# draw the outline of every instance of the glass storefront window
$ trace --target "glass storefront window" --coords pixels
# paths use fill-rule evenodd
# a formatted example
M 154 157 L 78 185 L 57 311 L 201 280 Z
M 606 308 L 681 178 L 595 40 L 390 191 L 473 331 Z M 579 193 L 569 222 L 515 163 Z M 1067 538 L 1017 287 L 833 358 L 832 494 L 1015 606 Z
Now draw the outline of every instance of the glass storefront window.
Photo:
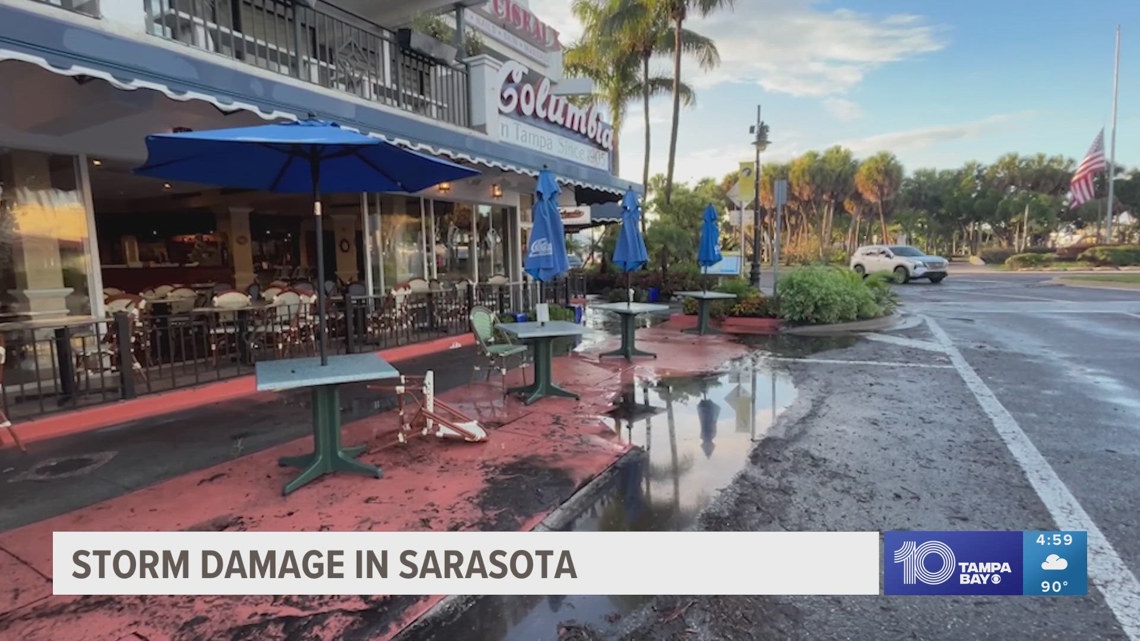
M 389 291 L 397 285 L 415 278 L 429 278 L 424 269 L 425 263 L 423 253 L 424 229 L 421 217 L 421 201 L 417 198 L 406 198 L 404 204 L 404 214 L 385 211 L 378 216 L 380 227 L 379 236 L 381 247 L 380 258 L 383 262 L 382 268 L 376 270 L 383 274 L 382 291 Z
M 91 313 L 88 273 L 88 254 L 89 232 L 88 218 L 76 157 L 17 150 L 0 151 L 0 318 L 87 315 Z
M 495 275 L 509 275 L 511 271 L 509 266 L 510 260 L 509 242 L 510 236 L 509 230 L 510 208 L 500 207 L 480 206 L 478 223 L 479 235 L 479 276 L 483 280 Z

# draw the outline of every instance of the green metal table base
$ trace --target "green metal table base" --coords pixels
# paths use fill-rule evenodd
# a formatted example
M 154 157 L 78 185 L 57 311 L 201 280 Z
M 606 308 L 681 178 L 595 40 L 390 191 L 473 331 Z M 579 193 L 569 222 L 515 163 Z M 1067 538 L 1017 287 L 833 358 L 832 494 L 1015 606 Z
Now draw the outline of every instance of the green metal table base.
M 710 306 L 713 301 L 710 299 L 698 299 L 698 324 L 696 328 L 682 330 L 687 333 L 694 333 L 699 335 L 712 334 L 718 334 L 722 333 L 718 329 L 714 328 L 709 325 L 709 312 Z
M 314 451 L 307 455 L 279 458 L 278 466 L 304 468 L 301 474 L 284 486 L 283 495 L 287 495 L 323 475 L 335 472 L 348 472 L 381 478 L 384 473 L 381 468 L 356 460 L 367 448 L 363 446 L 342 448 L 339 397 L 337 385 L 327 385 L 312 388 Z
M 617 356 L 624 357 L 627 361 L 631 361 L 633 357 L 638 356 L 657 358 L 656 354 L 651 353 L 636 349 L 635 344 L 636 316 L 632 314 L 619 314 L 621 319 L 621 347 L 616 350 L 600 354 L 600 357 Z
M 535 339 L 532 344 L 534 367 L 534 383 L 528 386 L 512 388 L 508 390 L 509 394 L 525 395 L 524 405 L 530 405 L 544 397 L 564 397 L 579 400 L 579 396 L 552 383 L 552 346 L 554 337 Z

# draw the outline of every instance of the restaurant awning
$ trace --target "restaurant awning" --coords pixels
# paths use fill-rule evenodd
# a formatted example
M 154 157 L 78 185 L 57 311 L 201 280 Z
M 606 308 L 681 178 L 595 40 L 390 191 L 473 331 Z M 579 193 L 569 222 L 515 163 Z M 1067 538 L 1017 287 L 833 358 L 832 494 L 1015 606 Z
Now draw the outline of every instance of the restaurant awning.
M 315 85 L 299 87 L 296 80 L 281 76 L 280 81 L 255 68 L 183 47 L 178 50 L 164 46 L 155 35 L 122 36 L 81 24 L 62 12 L 58 20 L 41 13 L 38 6 L 25 9 L 0 4 L 0 60 L 24 61 L 58 74 L 80 79 L 101 79 L 122 90 L 151 89 L 177 101 L 204 100 L 224 112 L 244 109 L 267 120 L 298 119 L 311 113 L 416 150 L 515 173 L 536 176 L 543 166 L 549 167 L 563 182 L 581 190 L 580 202 L 598 202 L 610 194 L 621 195 L 629 186 L 629 182 L 600 170 L 493 140 L 481 132 L 359 102 Z

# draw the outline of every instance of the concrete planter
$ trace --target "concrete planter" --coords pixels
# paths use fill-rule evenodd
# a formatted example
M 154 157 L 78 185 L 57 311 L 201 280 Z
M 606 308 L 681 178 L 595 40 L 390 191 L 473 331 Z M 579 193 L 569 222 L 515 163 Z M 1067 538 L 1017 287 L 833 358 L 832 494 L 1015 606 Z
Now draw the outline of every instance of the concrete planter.
M 715 325 L 724 333 L 756 335 L 773 335 L 779 333 L 782 326 L 782 320 L 774 318 L 744 317 L 725 317 Z
M 404 28 L 397 31 L 398 42 L 402 48 L 416 52 L 440 63 L 449 65 L 454 62 L 458 53 L 457 48 L 426 34 L 412 29 Z
M 688 315 L 681 313 L 675 313 L 662 325 L 670 328 L 680 330 L 696 328 L 698 319 L 696 315 Z

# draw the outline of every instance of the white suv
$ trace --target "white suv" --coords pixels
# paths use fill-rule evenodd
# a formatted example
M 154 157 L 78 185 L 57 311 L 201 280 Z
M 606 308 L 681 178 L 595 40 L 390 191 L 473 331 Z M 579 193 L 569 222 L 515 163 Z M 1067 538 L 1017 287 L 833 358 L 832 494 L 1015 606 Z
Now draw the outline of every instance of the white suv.
M 911 280 L 926 279 L 935 284 L 940 283 L 947 275 L 948 262 L 945 258 L 927 255 L 913 247 L 905 246 L 868 245 L 859 248 L 852 256 L 849 267 L 861 275 L 880 272 L 891 272 L 898 283 L 905 283 Z

